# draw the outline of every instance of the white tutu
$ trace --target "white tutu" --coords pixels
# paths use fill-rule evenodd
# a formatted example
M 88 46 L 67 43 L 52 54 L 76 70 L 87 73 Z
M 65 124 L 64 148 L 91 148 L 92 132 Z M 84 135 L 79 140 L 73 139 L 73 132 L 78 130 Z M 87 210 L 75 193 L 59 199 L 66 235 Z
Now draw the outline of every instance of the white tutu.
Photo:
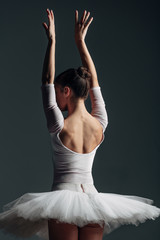
M 48 219 L 52 218 L 56 219 L 60 222 L 64 222 L 78 225 L 76 226 L 82 227 L 89 223 L 98 223 L 102 226 L 104 221 L 104 234 L 108 234 L 115 229 L 124 224 L 133 224 L 137 226 L 138 224 L 143 222 L 148 219 L 152 219 L 153 220 L 160 215 L 160 209 L 152 205 L 153 200 L 142 197 L 109 193 L 98 192 L 93 184 L 82 184 L 85 192 L 81 189 L 81 184 L 61 183 L 52 187 L 52 191 L 48 192 L 34 193 L 27 193 L 7 204 L 3 208 L 4 212 L 0 213 L 0 228 L 6 233 L 14 234 L 18 237 L 29 237 L 36 235 L 43 239 L 49 240 L 48 227 Z

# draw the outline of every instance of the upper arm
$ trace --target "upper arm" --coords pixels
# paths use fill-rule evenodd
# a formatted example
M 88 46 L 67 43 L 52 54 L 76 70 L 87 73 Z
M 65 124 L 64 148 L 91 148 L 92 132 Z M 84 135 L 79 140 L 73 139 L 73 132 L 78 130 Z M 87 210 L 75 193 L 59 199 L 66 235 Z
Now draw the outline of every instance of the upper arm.
M 60 131 L 63 127 L 64 122 L 64 118 L 62 113 L 57 104 L 56 99 L 54 84 L 50 83 L 48 84 L 42 84 L 41 86 L 42 98 L 43 102 L 43 106 L 47 122 L 47 126 L 50 133 L 56 133 Z
M 92 109 L 91 114 L 93 116 L 97 119 L 98 119 L 102 126 L 103 130 L 103 132 L 104 132 L 108 124 L 108 117 L 107 112 L 105 107 L 105 103 L 102 95 L 100 86 L 95 86 L 97 87 L 94 87 L 89 90 L 91 102 L 91 105 Z

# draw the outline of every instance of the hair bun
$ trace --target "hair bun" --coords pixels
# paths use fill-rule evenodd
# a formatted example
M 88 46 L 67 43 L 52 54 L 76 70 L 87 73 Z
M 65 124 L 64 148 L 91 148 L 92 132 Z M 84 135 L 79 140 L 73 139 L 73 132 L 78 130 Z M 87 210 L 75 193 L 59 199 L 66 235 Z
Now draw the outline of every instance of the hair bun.
M 87 68 L 82 66 L 77 69 L 77 74 L 78 72 L 79 76 L 85 79 L 90 80 L 91 78 L 91 74 Z

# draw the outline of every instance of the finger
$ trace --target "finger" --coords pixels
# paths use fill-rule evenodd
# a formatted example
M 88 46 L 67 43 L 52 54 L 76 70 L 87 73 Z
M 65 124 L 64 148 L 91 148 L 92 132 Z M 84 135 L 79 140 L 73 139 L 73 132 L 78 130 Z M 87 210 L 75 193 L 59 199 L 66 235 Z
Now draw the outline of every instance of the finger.
M 75 13 L 75 23 L 78 24 L 78 10 L 76 10 Z
M 47 7 L 47 10 L 49 21 L 51 17 L 51 13 L 49 9 Z
M 51 16 L 53 20 L 54 18 L 53 9 L 52 11 L 51 9 Z
M 48 16 L 50 13 L 50 12 L 48 8 L 46 9 Z
M 48 27 L 46 23 L 44 22 L 42 23 L 44 28 L 46 29 L 44 30 L 48 30 Z
M 50 13 L 50 11 L 48 7 L 46 10 L 49 15 Z
M 51 14 L 50 11 L 47 11 L 48 15 L 47 16 L 49 21 L 49 25 L 50 24 L 52 16 L 51 18 Z
M 83 23 L 86 13 L 86 11 L 85 9 L 81 18 L 81 21 L 79 22 Z
M 87 20 L 90 15 L 90 12 L 88 12 L 85 19 L 84 23 L 86 23 Z
M 44 22 L 42 23 L 45 29 L 48 29 L 48 25 Z
M 85 28 L 88 28 L 91 23 L 93 19 L 93 16 L 86 25 Z

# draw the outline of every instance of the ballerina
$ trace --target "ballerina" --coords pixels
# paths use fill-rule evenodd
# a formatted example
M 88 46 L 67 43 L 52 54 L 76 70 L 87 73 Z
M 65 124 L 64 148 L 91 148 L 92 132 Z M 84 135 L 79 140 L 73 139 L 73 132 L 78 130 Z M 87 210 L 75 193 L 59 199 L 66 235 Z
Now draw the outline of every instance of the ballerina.
M 49 24 L 43 23 L 48 39 L 48 43 L 43 66 L 41 88 L 44 112 L 46 117 L 47 126 L 50 137 L 53 156 L 54 174 L 53 183 L 49 192 L 31 193 L 26 193 L 3 207 L 4 212 L 0 213 L 0 227 L 5 233 L 9 233 L 24 238 L 36 235 L 42 239 L 51 240 L 101 240 L 104 234 L 108 234 L 117 228 L 124 224 L 132 224 L 137 225 L 144 222 L 148 219 L 154 219 L 160 216 L 160 208 L 152 205 L 153 200 L 138 196 L 124 195 L 113 193 L 103 193 L 98 191 L 95 186 L 92 174 L 92 168 L 95 155 L 97 150 L 103 142 L 105 137 L 104 133 L 109 123 L 105 103 L 103 98 L 96 71 L 93 61 L 90 55 L 85 42 L 85 37 L 89 26 L 93 20 L 93 17 L 88 20 L 91 12 L 84 11 L 80 21 L 78 21 L 78 10 L 75 11 L 75 42 L 80 54 L 82 65 L 76 69 L 71 67 L 55 77 L 55 50 L 56 40 L 54 19 L 54 15 L 52 10 L 47 9 L 47 13 Z M 88 96 L 90 96 L 92 109 L 90 114 L 86 109 L 85 102 Z M 64 118 L 62 112 L 67 110 L 68 116 Z

